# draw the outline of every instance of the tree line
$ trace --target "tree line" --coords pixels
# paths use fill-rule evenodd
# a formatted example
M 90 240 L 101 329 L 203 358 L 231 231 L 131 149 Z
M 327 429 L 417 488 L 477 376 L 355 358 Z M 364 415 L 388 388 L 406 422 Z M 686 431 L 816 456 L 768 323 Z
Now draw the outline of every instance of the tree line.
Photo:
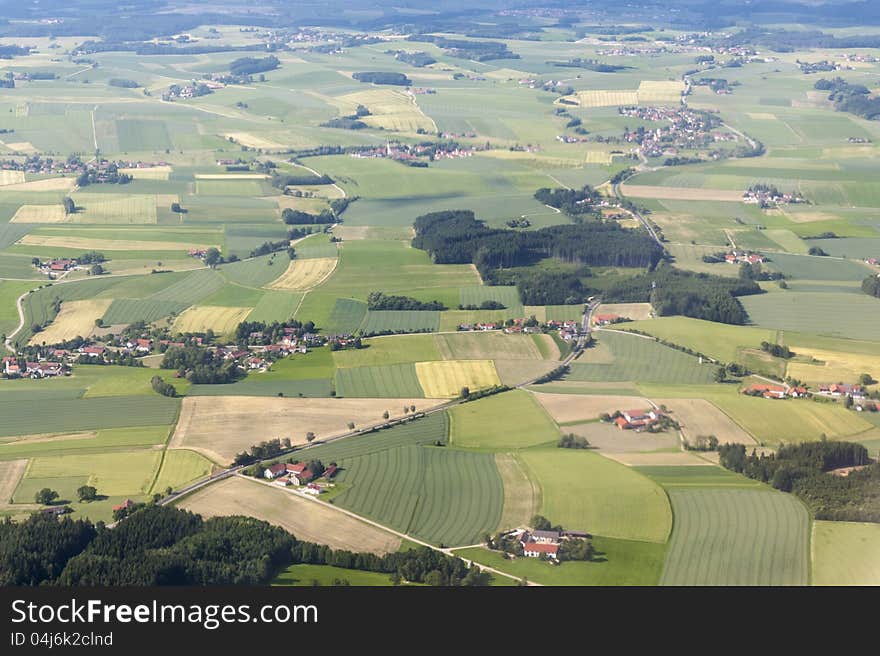
M 393 580 L 447 586 L 487 585 L 492 578 L 474 566 L 469 567 L 459 558 L 449 556 L 426 547 L 384 555 L 333 550 L 327 546 L 301 541 L 281 528 L 251 517 L 233 516 L 204 519 L 197 514 L 171 507 L 148 505 L 133 513 L 113 529 L 86 519 L 57 518 L 37 512 L 22 522 L 13 522 L 8 516 L 0 525 L 0 586 L 63 585 L 68 586 L 229 585 L 257 585 L 269 583 L 285 567 L 302 563 L 334 566 L 389 574 Z
M 781 446 L 775 453 L 758 455 L 754 449 L 749 455 L 743 444 L 726 444 L 719 446 L 720 464 L 730 470 L 769 484 L 779 490 L 797 495 L 812 511 L 817 520 L 880 522 L 880 463 L 872 462 L 864 445 L 858 443 L 822 441 Z M 830 471 L 846 467 L 862 467 L 844 476 L 833 475 Z
M 403 310 L 426 311 L 441 311 L 447 309 L 443 303 L 437 300 L 427 301 L 421 301 L 411 297 L 394 295 L 387 295 L 382 292 L 376 291 L 369 293 L 367 300 L 368 310 Z

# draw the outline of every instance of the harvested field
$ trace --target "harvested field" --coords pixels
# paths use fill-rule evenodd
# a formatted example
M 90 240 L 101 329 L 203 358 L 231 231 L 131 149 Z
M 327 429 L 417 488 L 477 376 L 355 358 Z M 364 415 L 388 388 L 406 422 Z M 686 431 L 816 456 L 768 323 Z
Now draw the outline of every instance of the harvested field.
M 67 192 L 73 190 L 76 185 L 76 180 L 72 177 L 63 177 L 59 178 L 49 178 L 7 185 L 3 191 L 43 192 L 54 191 L 62 191 Z
M 651 319 L 653 312 L 652 307 L 650 303 L 611 303 L 598 305 L 592 316 L 603 314 L 613 314 L 623 318 L 627 318 L 633 320 L 640 320 Z
M 787 368 L 787 375 L 811 383 L 828 383 L 836 381 L 856 381 L 862 373 L 870 373 L 874 379 L 880 379 L 880 355 L 874 355 L 798 347 L 792 347 L 799 359 L 803 357 L 808 359 L 812 358 L 813 362 L 806 362 L 790 361 Z
M 821 586 L 862 585 L 880 585 L 880 524 L 833 521 L 814 521 L 811 544 L 812 552 L 812 584 Z
M 630 430 L 621 430 L 613 423 L 591 422 L 567 426 L 563 428 L 563 432 L 575 434 L 586 438 L 591 447 L 595 448 L 605 455 L 619 461 L 616 456 L 623 454 L 653 452 L 661 450 L 677 449 L 679 444 L 678 435 L 673 431 L 655 433 L 637 432 Z M 663 455 L 678 455 L 674 453 L 664 453 Z
M 638 102 L 643 103 L 678 103 L 685 89 L 684 83 L 679 80 L 672 80 L 660 81 L 644 80 L 640 82 L 638 90 Z
M 16 184 L 25 182 L 25 176 L 23 171 L 5 170 L 0 170 L 0 186 L 14 185 Z
M 177 332 L 205 333 L 209 328 L 219 335 L 231 334 L 242 320 L 243 322 L 253 309 L 252 307 L 193 306 L 185 311 L 174 320 L 173 330 Z
M 586 421 L 596 419 L 603 413 L 613 414 L 617 410 L 626 410 L 636 408 L 650 408 L 651 404 L 647 399 L 629 396 L 608 396 L 596 395 L 582 396 L 567 394 L 556 394 L 534 393 L 535 397 L 556 422 L 561 424 L 578 421 Z
M 0 461 L 0 508 L 2 508 L 11 502 L 13 494 L 26 470 L 28 462 L 27 458 L 18 460 Z
M 492 362 L 488 360 L 476 360 L 462 361 L 450 360 L 439 362 L 417 362 L 415 365 L 418 378 L 426 397 L 433 398 L 453 398 L 459 396 L 462 388 L 467 386 L 472 391 L 486 388 L 502 384 Z
M 638 93 L 634 91 L 587 90 L 578 92 L 576 95 L 577 100 L 581 107 L 592 108 L 613 106 L 636 105 L 639 101 Z
M 87 337 L 95 331 L 95 319 L 103 317 L 112 302 L 112 299 L 94 299 L 90 300 L 66 301 L 61 304 L 61 311 L 47 328 L 40 332 L 33 335 L 30 341 L 31 344 L 54 344 L 69 340 L 78 336 Z
M 756 442 L 746 431 L 720 410 L 709 402 L 702 399 L 657 399 L 658 404 L 666 405 L 671 411 L 671 417 L 679 423 L 685 438 L 692 443 L 697 436 L 705 436 L 714 435 L 722 443 L 756 444 Z
M 387 410 L 392 418 L 400 416 L 404 405 L 414 405 L 421 410 L 437 405 L 440 401 L 431 399 L 284 398 L 272 397 L 201 396 L 184 398 L 181 408 L 180 418 L 170 444 L 176 448 L 188 448 L 203 454 L 219 464 L 228 464 L 238 453 L 256 443 L 277 437 L 289 437 L 294 445 L 306 443 L 306 433 L 314 432 L 319 439 L 348 432 L 347 424 L 354 421 L 359 428 L 386 422 L 381 415 Z
M 528 525 L 531 519 L 537 513 L 540 506 L 540 489 L 536 482 L 530 479 L 527 472 L 513 453 L 495 453 L 495 460 L 496 466 L 501 477 L 504 489 L 504 500 L 502 508 L 502 516 L 498 527 L 499 531 Z
M 395 89 L 379 88 L 366 91 L 360 91 L 333 99 L 334 104 L 340 107 L 350 106 L 352 113 L 358 104 L 366 106 L 371 114 L 360 119 L 372 127 L 395 131 L 414 132 L 420 129 L 431 132 L 437 132 L 437 127 L 433 120 L 422 112 L 412 95 Z
M 742 202 L 742 191 L 698 188 L 653 186 L 645 185 L 621 184 L 621 191 L 626 197 L 668 200 L 715 201 Z
M 43 235 L 28 234 L 16 243 L 24 245 L 46 247 L 90 250 L 131 251 L 178 251 L 183 255 L 189 249 L 206 249 L 211 246 L 217 247 L 217 244 L 200 244 L 183 242 L 165 241 L 126 240 L 80 237 Z
M 57 223 L 69 221 L 70 217 L 66 214 L 62 205 L 53 205 L 24 205 L 20 207 L 10 221 L 10 223 Z
M 157 217 L 156 196 L 144 194 L 136 195 L 108 194 L 95 192 L 91 193 L 80 192 L 75 193 L 74 200 L 78 209 L 71 217 L 72 221 L 78 223 L 111 224 L 157 224 Z
M 493 361 L 499 377 L 503 384 L 510 386 L 518 385 L 526 381 L 535 379 L 548 373 L 560 365 L 558 362 L 544 360 L 540 361 L 519 359 L 509 360 L 497 359 Z
M 159 180 L 163 181 L 168 179 L 173 170 L 171 166 L 159 166 L 140 168 L 123 168 L 119 169 L 119 173 L 128 175 L 137 180 Z
M 329 277 L 337 266 L 338 258 L 309 258 L 307 259 L 295 259 L 291 261 L 286 271 L 278 278 L 269 284 L 268 288 L 298 291 L 305 291 L 318 285 Z
M 555 444 L 560 436 L 556 426 L 536 401 L 524 390 L 512 390 L 455 406 L 449 410 L 450 422 L 450 441 L 455 447 L 497 450 L 523 448 L 541 444 Z
M 178 506 L 206 517 L 233 515 L 243 515 L 257 518 L 282 527 L 298 539 L 327 545 L 335 549 L 382 554 L 396 551 L 400 545 L 400 538 L 351 517 L 319 502 L 273 486 L 241 477 L 233 477 L 203 489 L 187 497 Z
M 24 154 L 33 154 L 39 151 L 29 142 L 20 142 L 8 143 L 8 142 L 3 144 L 11 150 Z
M 252 148 L 267 150 L 280 150 L 288 148 L 285 145 L 259 136 L 244 132 L 231 132 L 221 135 L 227 139 L 232 139 L 238 144 Z

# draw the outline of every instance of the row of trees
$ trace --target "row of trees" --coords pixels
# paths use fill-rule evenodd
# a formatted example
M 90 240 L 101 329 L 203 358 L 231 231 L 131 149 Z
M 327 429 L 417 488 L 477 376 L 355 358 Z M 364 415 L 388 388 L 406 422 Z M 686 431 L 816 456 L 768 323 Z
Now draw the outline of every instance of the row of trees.
M 35 514 L 23 522 L 13 522 L 8 516 L 0 525 L 0 586 L 63 585 L 67 586 L 228 585 L 255 585 L 268 583 L 282 568 L 299 563 L 327 565 L 391 574 L 393 581 L 407 581 L 432 585 L 487 585 L 492 578 L 474 566 L 468 567 L 462 560 L 426 547 L 382 556 L 374 554 L 337 551 L 323 545 L 300 541 L 283 529 L 250 517 L 232 516 L 203 520 L 201 516 L 171 507 L 148 505 L 133 513 L 112 530 L 88 520 L 57 519 L 42 513 Z
M 880 522 L 880 463 L 872 462 L 864 445 L 850 442 L 832 442 L 824 440 L 780 447 L 774 454 L 757 454 L 755 450 L 748 454 L 743 444 L 727 444 L 719 446 L 720 464 L 731 470 L 772 485 L 776 489 L 796 494 L 810 507 L 817 519 L 845 521 Z M 832 475 L 829 471 L 847 467 L 861 467 L 845 476 Z
M 367 300 L 368 310 L 403 310 L 426 311 L 441 311 L 446 309 L 446 306 L 441 302 L 437 300 L 427 301 L 421 301 L 411 297 L 395 295 L 388 295 L 382 292 L 376 291 L 369 293 Z
M 195 384 L 219 384 L 232 383 L 241 378 L 245 375 L 234 361 L 225 361 L 207 349 L 196 346 L 186 346 L 182 347 L 169 347 L 165 352 L 160 368 L 165 369 L 176 369 L 179 376 Z

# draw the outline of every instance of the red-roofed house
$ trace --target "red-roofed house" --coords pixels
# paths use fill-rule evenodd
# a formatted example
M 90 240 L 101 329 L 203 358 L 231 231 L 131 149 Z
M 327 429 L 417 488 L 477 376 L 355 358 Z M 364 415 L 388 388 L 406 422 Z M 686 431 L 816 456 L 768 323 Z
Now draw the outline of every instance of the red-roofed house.
M 767 398 L 784 399 L 789 394 L 785 386 L 777 385 L 754 384 L 749 387 L 744 389 L 743 393 L 755 396 L 759 395 Z
M 277 463 L 279 464 L 272 465 L 264 470 L 264 477 L 268 479 L 274 479 L 287 473 L 287 465 L 281 463 Z
M 114 511 L 127 509 L 136 504 L 132 499 L 126 499 L 123 503 L 113 506 L 112 510 Z
M 622 411 L 621 414 L 615 421 L 619 429 L 624 430 L 641 428 L 651 425 L 659 419 L 659 413 L 652 409 L 644 409 L 632 410 Z
M 105 347 L 101 346 L 87 346 L 82 349 L 82 353 L 91 357 L 99 357 L 103 355 L 105 351 Z
M 527 557 L 539 558 L 543 555 L 550 558 L 556 559 L 558 553 L 559 545 L 557 544 L 546 543 L 530 542 L 523 545 L 524 555 Z
M 621 317 L 615 314 L 598 314 L 594 316 L 594 324 L 599 325 L 606 325 L 611 324 L 620 319 Z

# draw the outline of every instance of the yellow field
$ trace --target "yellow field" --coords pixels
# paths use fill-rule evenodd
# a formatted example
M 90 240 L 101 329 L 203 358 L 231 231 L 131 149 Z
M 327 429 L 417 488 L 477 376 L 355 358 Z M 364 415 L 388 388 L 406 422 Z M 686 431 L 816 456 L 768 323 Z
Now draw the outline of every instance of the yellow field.
M 478 151 L 475 156 L 509 161 L 514 160 L 527 166 L 534 168 L 575 168 L 580 166 L 584 163 L 585 159 L 578 156 L 574 156 L 567 158 L 543 155 L 535 153 L 521 151 L 499 150 Z
M 33 154 L 39 151 L 29 142 L 16 142 L 14 143 L 4 143 L 5 146 L 11 150 L 24 154 Z
M 11 502 L 12 496 L 18 484 L 26 469 L 28 462 L 27 458 L 18 460 L 0 461 L 0 508 Z
M 576 93 L 576 98 L 581 107 L 592 108 L 611 106 L 637 105 L 639 101 L 638 93 L 634 91 L 583 90 Z
M 761 112 L 747 112 L 747 117 L 757 120 L 776 120 L 777 116 L 771 113 Z
M 253 309 L 252 307 L 194 306 L 186 310 L 175 319 L 172 327 L 175 332 L 206 332 L 209 328 L 219 335 L 228 334 L 234 331 L 238 324 L 242 322 Z
M 636 320 L 650 319 L 652 316 L 652 307 L 650 303 L 622 303 L 610 304 L 600 304 L 594 312 L 594 316 L 600 314 L 615 314 L 621 317 Z
M 335 98 L 331 101 L 345 113 L 353 113 L 359 104 L 366 106 L 372 114 L 360 119 L 372 127 L 380 127 L 387 130 L 410 132 L 415 132 L 419 129 L 436 132 L 437 128 L 433 120 L 424 114 L 417 104 L 414 96 L 408 93 L 392 89 L 379 88 L 356 92 Z
M 613 157 L 608 151 L 586 150 L 584 161 L 588 164 L 594 164 L 607 165 L 612 163 Z
M 8 185 L 3 191 L 28 191 L 32 192 L 49 191 L 70 191 L 74 189 L 76 181 L 74 177 L 60 177 L 58 178 L 49 178 Z
M 635 198 L 645 198 L 667 200 L 688 200 L 711 201 L 743 202 L 743 192 L 734 190 L 721 190 L 711 189 L 639 185 L 621 184 L 621 190 L 624 196 Z
M 303 291 L 310 289 L 318 285 L 332 274 L 338 262 L 338 258 L 312 258 L 308 259 L 293 259 L 284 273 L 267 286 L 272 289 Z
M 78 223 L 123 224 L 157 224 L 156 198 L 154 195 L 137 195 L 121 196 L 117 194 L 85 193 L 77 192 L 73 198 L 78 208 L 77 212 L 71 216 L 71 220 Z
M 207 487 L 187 497 L 178 506 L 207 518 L 216 516 L 241 515 L 253 517 L 284 528 L 298 539 L 327 545 L 334 549 L 382 554 L 396 551 L 400 545 L 400 538 L 350 516 L 324 504 L 272 485 L 239 477 L 233 477 Z
M 279 208 L 279 212 L 288 208 L 318 214 L 323 210 L 330 208 L 325 198 L 299 198 L 294 196 L 284 195 L 273 197 Z
M 119 169 L 119 173 L 131 175 L 134 179 L 145 180 L 168 180 L 173 170 L 171 166 L 157 166 L 145 168 L 125 168 Z
M 6 170 L 0 170 L 0 186 L 12 185 L 25 182 L 25 177 L 24 172 L 20 171 Z
M 684 82 L 678 80 L 673 81 L 642 81 L 639 86 L 637 94 L 639 103 L 678 103 L 681 99 L 681 95 L 685 88 Z
M 752 437 L 729 417 L 708 401 L 701 399 L 657 399 L 657 404 L 666 405 L 671 411 L 671 417 L 681 425 L 682 431 L 686 439 L 693 443 L 697 436 L 704 436 L 715 435 L 721 443 L 738 443 L 748 445 L 757 443 Z
M 797 347 L 792 346 L 792 350 L 800 357 L 810 357 L 822 363 L 811 364 L 799 362 L 789 362 L 787 369 L 787 375 L 809 383 L 857 382 L 859 377 L 863 373 L 870 373 L 874 379 L 880 379 L 880 354 L 862 354 Z
M 184 254 L 189 249 L 197 248 L 206 249 L 211 246 L 220 247 L 216 244 L 204 244 L 164 241 L 121 240 L 66 236 L 49 236 L 30 234 L 21 238 L 17 243 L 24 245 L 90 250 L 139 251 L 149 250 L 160 251 L 179 251 Z
M 438 399 L 290 398 L 272 397 L 206 396 L 183 398 L 180 417 L 170 444 L 175 448 L 187 448 L 201 453 L 219 464 L 228 464 L 238 453 L 256 443 L 273 438 L 290 438 L 292 444 L 304 444 L 307 432 L 314 432 L 319 439 L 348 432 L 348 422 L 354 422 L 358 428 L 384 423 L 383 413 L 387 410 L 392 418 L 400 416 L 404 405 L 415 405 L 418 411 L 440 404 Z
M 224 174 L 195 174 L 195 180 L 225 180 L 229 181 L 240 180 L 259 180 L 266 179 L 269 177 L 263 174 L 233 173 L 228 173 Z
M 235 142 L 248 147 L 266 150 L 271 150 L 286 149 L 286 146 L 277 142 L 245 132 L 231 132 L 221 135 L 225 138 L 232 138 Z
M 22 205 L 16 212 L 9 223 L 57 223 L 69 221 L 70 217 L 66 214 L 62 205 Z
M 426 397 L 435 398 L 453 398 L 459 396 L 462 387 L 468 386 L 471 392 L 501 384 L 499 377 L 491 360 L 449 360 L 445 361 L 419 362 L 415 363 L 416 373 Z
M 558 394 L 546 393 L 534 393 L 535 397 L 553 419 L 559 423 L 566 423 L 576 421 L 587 421 L 596 419 L 603 413 L 613 414 L 617 410 L 644 409 L 650 408 L 651 404 L 647 399 L 631 396 Z
M 61 311 L 48 327 L 42 331 L 33 335 L 29 344 L 54 344 L 69 340 L 79 336 L 86 337 L 92 334 L 96 328 L 95 320 L 103 316 L 112 302 L 112 299 L 90 299 L 92 300 L 64 301 L 61 305 Z

